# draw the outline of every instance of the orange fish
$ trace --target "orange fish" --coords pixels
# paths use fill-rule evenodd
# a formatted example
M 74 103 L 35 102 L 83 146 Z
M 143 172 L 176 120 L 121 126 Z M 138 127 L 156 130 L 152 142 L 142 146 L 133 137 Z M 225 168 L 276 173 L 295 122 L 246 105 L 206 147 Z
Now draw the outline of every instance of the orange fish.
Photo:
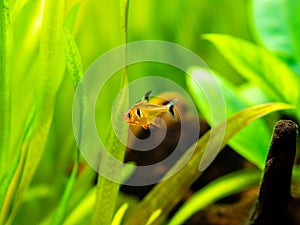
M 149 103 L 149 97 L 152 91 L 148 91 L 145 95 L 142 100 L 131 107 L 127 112 L 122 115 L 123 119 L 130 125 L 141 126 L 145 129 L 147 129 L 151 126 L 154 127 L 161 127 L 161 123 L 160 122 L 161 118 L 159 118 L 163 113 L 168 112 L 172 117 L 172 118 L 176 119 L 175 116 L 173 108 L 174 108 L 174 104 L 177 102 L 177 98 L 164 105 L 160 105 L 154 104 Z

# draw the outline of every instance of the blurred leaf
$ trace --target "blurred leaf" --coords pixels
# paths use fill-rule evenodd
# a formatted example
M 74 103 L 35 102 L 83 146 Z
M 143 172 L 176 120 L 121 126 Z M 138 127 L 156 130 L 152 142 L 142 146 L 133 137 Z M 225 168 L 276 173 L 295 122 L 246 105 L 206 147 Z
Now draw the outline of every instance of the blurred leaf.
M 39 183 L 39 184 L 32 186 L 26 190 L 25 194 L 24 192 L 23 203 L 27 203 L 34 202 L 40 199 L 52 198 L 53 197 L 53 193 L 52 191 L 53 187 L 50 185 L 45 183 L 43 184 Z
M 227 116 L 228 117 L 237 112 L 249 106 L 241 96 L 238 89 L 227 81 L 224 80 L 221 75 L 217 74 L 216 72 L 210 71 L 204 68 L 191 68 L 189 74 L 187 77 L 187 84 L 195 102 L 198 108 L 210 125 L 212 125 L 211 117 L 210 106 L 201 90 L 200 85 L 207 85 L 206 89 L 212 89 L 213 91 L 214 86 L 210 87 L 211 82 L 205 82 L 209 76 L 213 73 L 222 92 L 225 101 Z M 269 145 L 269 141 L 271 137 L 271 133 L 263 120 L 257 120 L 246 127 L 231 139 L 228 144 L 241 155 L 262 169 L 264 168 L 265 161 Z M 256 140 L 254 141 L 248 141 L 250 140 Z
M 8 196 L 7 195 L 9 187 L 12 181 L 16 174 L 17 169 L 20 162 L 21 156 L 22 155 L 21 152 L 25 153 L 23 152 L 25 151 L 19 151 L 17 157 L 16 155 L 16 159 L 14 159 L 8 171 L 1 179 L 0 184 L 1 182 L 0 191 L 0 224 L 3 224 L 7 213 L 10 202 L 10 200 L 6 200 Z M 5 200 L 7 201 L 5 205 L 4 204 Z M 24 156 L 23 159 L 24 161 Z
M 64 222 L 64 225 L 68 225 L 83 224 L 82 222 L 87 218 L 90 217 L 93 211 L 93 207 L 95 203 L 95 198 L 96 188 L 92 188 L 84 197 L 72 210 L 67 217 Z
M 130 225 L 145 224 L 154 211 L 158 209 L 162 209 L 162 213 L 156 219 L 153 224 L 159 224 L 175 205 L 180 201 L 194 181 L 201 175 L 202 168 L 206 168 L 210 163 L 214 159 L 210 158 L 211 152 L 207 153 L 205 152 L 207 144 L 210 140 L 214 144 L 218 139 L 222 138 L 223 128 L 224 124 L 220 124 L 201 137 L 199 141 L 188 150 L 174 166 L 166 176 L 168 178 L 157 184 L 147 196 L 141 201 L 136 210 L 131 216 L 126 223 L 126 225 Z M 230 139 L 243 128 L 253 121 L 274 111 L 292 108 L 293 106 L 282 103 L 269 103 L 247 108 L 237 113 L 230 117 L 226 122 L 226 133 L 222 140 L 221 148 L 223 148 Z M 172 174 L 174 168 L 184 165 L 180 171 L 169 177 L 169 173 Z M 189 156 L 192 152 L 192 155 L 186 164 L 186 156 Z M 211 149 L 218 152 L 222 149 Z M 204 152 L 208 158 L 204 157 Z
M 17 153 L 16 157 L 3 178 L 2 177 L 0 192 L 0 224 L 4 224 L 5 219 L 6 220 L 12 205 L 13 199 L 14 201 L 15 194 L 19 186 L 26 158 L 26 155 L 28 147 L 28 140 L 33 130 L 33 122 L 35 118 L 36 114 L 36 104 L 35 104 L 31 113 L 27 120 L 21 146 Z
M 16 193 L 15 201 L 10 214 L 10 217 L 7 223 L 9 224 L 13 223 L 16 212 L 22 200 L 23 193 L 30 183 L 38 166 L 44 150 L 53 116 L 55 103 L 55 99 L 58 88 L 63 77 L 64 63 L 62 55 L 62 26 L 64 1 L 59 2 L 52 0 L 45 1 L 43 24 L 43 29 L 41 37 L 40 56 L 40 69 L 41 73 L 39 77 L 39 85 L 36 94 L 36 108 L 34 109 L 36 113 L 34 122 L 33 123 L 33 130 L 29 141 L 25 165 L 22 174 L 21 182 L 19 183 L 18 190 Z
M 64 23 L 66 27 L 72 31 L 73 31 L 76 23 L 76 19 L 78 18 L 78 14 L 80 6 L 80 2 L 72 1 L 72 5 L 70 7 L 68 11 L 67 17 L 65 19 Z M 70 4 L 70 1 L 69 2 Z
M 147 225 L 151 225 L 159 216 L 162 212 L 162 209 L 158 209 L 154 211 L 149 218 L 146 224 Z
M 115 214 L 113 219 L 111 225 L 121 225 L 123 218 L 125 213 L 128 208 L 129 204 L 128 203 L 124 203 Z
M 293 181 L 294 179 L 300 181 L 300 165 L 296 165 L 293 170 Z
M 252 169 L 246 169 L 231 173 L 216 179 L 195 193 L 176 213 L 171 219 L 168 225 L 178 225 L 183 224 L 195 213 L 201 209 L 221 199 L 240 192 L 245 190 L 249 188 L 254 185 L 258 185 L 261 177 L 261 171 Z
M 82 75 L 82 71 L 81 60 L 79 52 L 74 39 L 71 33 L 65 28 L 64 32 L 66 40 L 65 48 L 66 62 L 66 66 L 70 75 L 71 75 L 73 81 L 73 85 L 74 89 L 76 89 L 80 81 Z M 63 222 L 66 217 L 67 210 L 70 202 L 74 187 L 76 179 L 78 169 L 79 159 L 80 154 L 79 149 L 76 149 L 75 158 L 75 163 L 73 167 L 72 172 L 66 187 L 59 204 L 52 218 L 51 223 L 55 225 L 63 224 Z M 82 110 L 84 108 L 82 104 L 81 106 Z M 82 115 L 83 112 L 79 114 Z M 83 104 L 83 100 L 82 103 Z M 82 120 L 81 121 L 82 124 Z
M 227 35 L 219 34 L 210 34 L 205 36 L 205 38 L 212 42 L 223 55 L 240 74 L 248 80 L 259 87 L 273 100 L 287 102 L 296 106 L 300 106 L 300 78 L 285 64 L 269 52 L 258 46 L 244 40 Z
M 28 115 L 30 115 L 32 107 L 36 101 L 36 90 L 38 81 L 37 74 L 40 74 L 39 55 L 39 44 L 42 24 L 43 8 L 43 0 L 32 1 L 24 0 L 20 0 L 16 1 L 9 1 L 12 5 L 12 24 L 14 31 L 13 60 L 16 62 L 12 69 L 13 76 L 12 80 L 14 93 L 12 97 L 12 124 L 11 147 L 15 149 L 19 149 L 26 124 Z
M 249 105 L 253 105 L 262 104 L 268 102 L 268 99 L 261 89 L 252 83 L 247 83 L 249 82 L 245 83 L 244 83 L 236 87 L 236 90 L 234 90 L 237 94 L 245 103 Z
M 87 194 L 85 194 L 83 198 L 79 201 L 77 203 L 69 214 L 64 223 L 66 225 L 82 224 L 82 221 L 91 215 L 93 211 L 93 209 L 95 202 L 95 192 L 96 194 L 95 188 L 93 188 L 89 190 Z M 133 173 L 132 167 L 125 167 L 125 168 L 122 172 L 122 176 L 121 181 L 122 183 L 126 181 Z M 133 204 L 133 200 L 131 199 L 126 198 L 119 194 L 118 196 L 119 200 L 121 197 L 121 203 L 127 202 L 131 205 Z M 131 162 L 127 164 L 134 165 L 136 164 L 132 162 Z
M 77 148 L 76 153 L 75 162 L 74 166 L 72 170 L 72 173 L 70 177 L 66 187 L 63 194 L 60 202 L 52 218 L 51 225 L 56 225 L 63 224 L 64 220 L 65 219 L 69 203 L 72 195 L 73 189 L 76 179 L 78 169 L 79 155 L 79 151 Z
M 257 31 L 259 37 L 266 47 L 272 51 L 277 53 L 282 54 L 282 53 L 295 58 L 300 62 L 300 33 L 299 28 L 300 2 L 296 0 L 253 0 L 253 13 L 252 18 L 254 23 L 254 27 L 253 29 Z
M 0 29 L 0 126 L 1 124 L 0 131 L 0 180 L 4 174 L 4 172 L 7 168 L 8 163 L 11 158 L 9 156 L 10 149 L 9 148 L 9 144 L 11 125 L 11 79 L 12 73 L 11 75 L 12 40 L 12 36 L 10 16 L 9 0 L 0 0 L 0 22 L 1 20 Z
M 289 25 L 288 25 L 286 5 L 287 1 L 281 0 L 254 0 L 252 4 L 252 15 L 251 20 L 253 20 L 254 25 L 253 29 L 257 32 L 258 36 L 267 48 L 278 53 L 283 53 L 292 57 L 293 53 L 293 47 L 291 34 Z

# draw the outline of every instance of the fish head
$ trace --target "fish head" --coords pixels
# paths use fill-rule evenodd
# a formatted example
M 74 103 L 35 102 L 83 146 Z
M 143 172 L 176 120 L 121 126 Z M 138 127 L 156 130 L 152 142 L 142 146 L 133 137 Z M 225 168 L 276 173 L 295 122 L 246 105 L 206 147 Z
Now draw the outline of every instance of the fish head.
M 135 117 L 133 113 L 132 114 L 132 110 L 129 110 L 123 114 L 122 117 L 125 122 L 130 123 L 128 124 L 134 123 L 135 119 Z

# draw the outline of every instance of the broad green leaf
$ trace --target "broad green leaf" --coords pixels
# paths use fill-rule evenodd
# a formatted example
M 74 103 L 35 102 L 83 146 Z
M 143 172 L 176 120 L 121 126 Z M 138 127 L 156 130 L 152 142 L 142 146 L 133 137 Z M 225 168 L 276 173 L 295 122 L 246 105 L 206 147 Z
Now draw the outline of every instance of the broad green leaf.
M 223 79 L 221 75 L 217 74 L 216 72 L 210 71 L 204 68 L 191 68 L 189 72 L 190 76 L 187 76 L 187 84 L 195 102 L 198 108 L 202 114 L 211 126 L 211 117 L 210 106 L 200 88 L 199 84 L 208 86 L 212 84 L 209 82 L 205 82 L 206 75 L 213 73 L 217 80 L 219 87 L 222 91 L 226 107 L 227 117 L 249 106 L 240 94 L 238 88 Z M 269 145 L 269 141 L 271 137 L 271 133 L 267 126 L 263 120 L 256 120 L 251 124 L 237 134 L 230 140 L 228 144 L 238 153 L 256 165 L 261 169 L 265 168 L 264 167 L 265 161 Z M 211 87 L 206 87 L 207 90 Z M 210 88 L 213 89 L 214 85 Z M 254 141 L 248 141 L 250 140 L 256 140 Z
M 11 72 L 12 54 L 12 36 L 10 16 L 9 0 L 0 0 L 0 22 L 1 20 L 0 29 L 0 126 L 1 124 L 0 131 L 0 180 L 4 174 L 4 172 L 7 168 L 7 165 L 9 161 L 9 143 L 11 124 L 11 82 L 12 76 Z
M 184 223 L 188 219 L 195 213 L 199 210 L 221 199 L 240 192 L 246 190 L 254 185 L 258 185 L 261 177 L 261 171 L 252 169 L 245 169 L 239 171 L 228 174 L 216 179 L 195 193 L 176 213 L 172 218 L 168 224 L 169 225 L 179 225 Z
M 271 100 L 287 102 L 296 106 L 300 106 L 300 77 L 295 74 L 289 67 L 265 49 L 247 41 L 227 35 L 219 34 L 209 34 L 204 37 L 212 42 L 222 54 L 229 62 L 245 79 L 261 88 L 263 92 L 269 96 Z
M 193 145 L 171 169 L 170 174 L 174 168 L 184 165 L 181 170 L 171 177 L 167 174 L 168 179 L 164 180 L 155 186 L 155 187 L 141 202 L 126 223 L 126 225 L 130 225 L 145 224 L 154 211 L 158 209 L 162 209 L 162 213 L 157 217 L 153 224 L 159 224 L 175 205 L 180 201 L 194 181 L 200 176 L 204 168 L 206 168 L 214 160 L 209 156 L 215 154 L 210 152 L 205 154 L 205 155 L 209 157 L 203 158 L 206 149 L 206 146 L 209 141 L 215 142 L 219 139 L 222 138 L 222 143 L 221 148 L 223 148 L 231 138 L 243 128 L 253 121 L 270 113 L 279 110 L 292 108 L 292 106 L 284 103 L 268 103 L 245 109 L 231 116 L 226 122 L 226 132 L 224 137 L 220 137 L 220 133 L 222 133 L 224 124 L 221 124 L 209 131 L 203 136 L 200 139 L 195 145 Z M 193 153 L 187 164 L 185 155 L 189 155 Z M 213 151 L 221 152 L 221 149 L 213 149 Z
M 290 57 L 298 59 L 299 63 L 300 51 L 300 36 L 299 25 L 300 2 L 295 0 L 254 0 L 252 6 L 252 10 L 253 30 L 257 32 L 259 38 L 268 49 L 275 52 L 280 54 L 284 54 Z
M 253 20 L 253 26 L 251 27 L 255 33 L 257 33 L 258 37 L 269 50 L 279 53 L 282 53 L 291 56 L 293 55 L 293 51 L 292 38 L 288 24 L 287 16 L 286 3 L 288 1 L 280 0 L 253 0 L 252 7 L 252 11 L 251 20 Z

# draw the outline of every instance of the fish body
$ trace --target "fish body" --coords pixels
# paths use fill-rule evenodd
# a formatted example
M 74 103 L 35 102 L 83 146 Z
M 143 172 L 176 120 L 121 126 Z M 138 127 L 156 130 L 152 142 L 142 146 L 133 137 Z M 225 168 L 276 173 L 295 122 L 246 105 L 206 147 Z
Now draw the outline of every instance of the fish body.
M 175 117 L 173 109 L 174 105 L 177 101 L 176 99 L 172 100 L 168 104 L 164 105 L 152 104 L 148 102 L 151 91 L 148 91 L 145 95 L 142 101 L 137 103 L 130 108 L 127 112 L 123 114 L 123 118 L 128 124 L 137 126 L 141 126 L 145 129 L 148 129 L 151 125 L 155 127 L 161 127 L 160 120 L 160 116 L 164 113 L 168 112 L 174 119 Z

